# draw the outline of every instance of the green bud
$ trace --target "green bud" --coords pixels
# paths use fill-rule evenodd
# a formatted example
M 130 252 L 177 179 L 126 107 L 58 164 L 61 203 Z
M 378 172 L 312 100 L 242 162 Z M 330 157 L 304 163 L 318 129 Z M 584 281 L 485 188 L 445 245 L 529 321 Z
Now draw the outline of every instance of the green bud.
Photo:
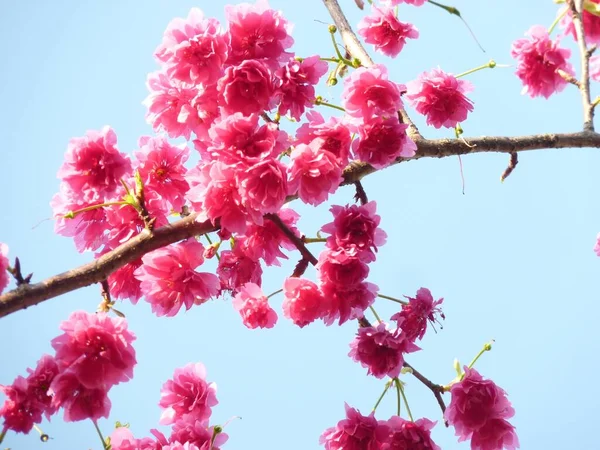
M 337 27 L 334 25 L 329 25 L 328 29 L 331 34 L 333 34 L 337 32 Z

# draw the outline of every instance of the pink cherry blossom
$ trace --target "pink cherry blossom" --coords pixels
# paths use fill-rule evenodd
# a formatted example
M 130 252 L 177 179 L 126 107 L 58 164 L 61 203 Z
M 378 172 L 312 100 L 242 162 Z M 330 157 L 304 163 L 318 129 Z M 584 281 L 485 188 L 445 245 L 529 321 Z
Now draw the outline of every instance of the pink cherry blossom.
M 164 446 L 163 445 L 162 450 L 204 450 L 191 443 L 188 442 L 182 443 L 175 441 L 176 442 L 169 443 L 169 445 Z
M 251 329 L 260 328 L 271 328 L 277 323 L 277 314 L 270 306 L 267 298 L 263 293 L 261 288 L 254 283 L 248 282 L 241 287 L 233 300 L 233 307 L 240 313 L 243 322 L 246 327 Z
M 122 427 L 115 428 L 115 429 L 110 436 L 110 440 L 111 450 L 137 450 L 137 440 L 132 433 L 129 428 L 120 426 Z
M 285 203 L 288 191 L 287 180 L 286 166 L 276 159 L 267 159 L 250 167 L 245 170 L 238 172 L 237 177 L 239 190 L 242 202 L 247 209 L 256 211 L 262 215 L 269 213 L 277 213 Z
M 7 269 L 11 265 L 8 258 L 8 254 L 9 248 L 5 243 L 0 242 L 0 295 L 3 290 L 7 287 L 10 281 L 9 273 Z
M 587 44 L 600 44 L 600 17 L 588 11 L 584 7 L 583 12 L 583 23 L 585 39 Z M 560 24 L 564 31 L 565 35 L 569 34 L 576 40 L 577 38 L 574 24 L 572 18 L 572 12 L 569 10 L 565 16 L 561 19 Z M 600 4 L 600 0 L 585 0 L 592 4 Z M 564 11 L 564 10 L 563 8 L 556 13 L 561 15 Z M 565 7 L 569 9 L 569 6 Z
M 381 64 L 377 64 L 368 68 L 361 67 L 352 72 L 350 76 L 345 79 L 343 91 L 341 95 L 342 101 L 342 105 L 345 109 L 347 114 L 353 118 L 367 121 L 376 116 L 395 116 L 397 112 L 402 106 L 401 95 L 406 90 L 404 85 L 399 85 L 389 80 L 387 68 Z
M 50 385 L 59 372 L 59 367 L 54 357 L 46 354 L 42 356 L 33 370 L 28 368 L 27 370 L 29 374 L 26 379 L 28 387 L 27 393 L 31 404 L 35 404 L 36 407 L 43 412 L 47 419 L 56 411 L 51 404 L 52 399 L 48 392 Z
M 203 421 L 209 418 L 212 412 L 211 408 L 219 403 L 216 397 L 216 384 L 212 382 L 210 383 L 206 381 L 206 371 L 205 366 L 201 363 L 190 363 L 183 367 L 175 369 L 173 378 L 165 382 L 161 390 L 161 398 L 158 406 L 164 409 L 160 419 L 159 423 L 163 425 L 170 425 L 183 418 L 187 417 Z
M 396 6 L 403 3 L 415 6 L 421 6 L 427 2 L 429 0 L 380 0 L 380 4 L 387 6 Z
M 458 79 L 453 75 L 445 72 L 438 68 L 434 68 L 429 72 L 424 72 L 419 75 L 418 79 L 407 83 L 407 92 L 406 97 L 417 112 L 426 116 L 426 123 L 437 128 L 443 127 L 454 128 L 458 123 L 466 120 L 469 112 L 473 111 L 473 102 L 464 95 L 473 90 L 473 86 L 469 81 Z
M 141 258 L 130 263 L 126 264 L 109 275 L 108 279 L 109 287 L 112 298 L 117 299 L 129 299 L 132 304 L 137 304 L 138 300 L 142 297 L 142 293 L 139 280 L 134 275 L 135 271 L 142 265 L 142 260 Z
M 360 206 L 356 205 L 343 206 L 333 205 L 330 210 L 334 217 L 334 221 L 324 225 L 320 230 L 331 235 L 327 239 L 327 245 L 331 250 L 343 249 L 351 253 L 356 253 L 364 262 L 371 262 L 375 260 L 375 254 L 379 246 L 385 244 L 387 235 L 384 231 L 379 228 L 380 220 L 380 216 L 376 214 L 376 202 L 372 201 Z
M 378 378 L 388 377 L 393 378 L 398 377 L 402 368 L 404 361 L 404 354 L 418 350 L 418 348 L 407 339 L 400 329 L 389 329 L 385 323 L 380 323 L 375 326 L 359 328 L 356 337 L 350 344 L 351 349 L 349 356 L 364 367 L 368 369 L 368 374 Z
M 358 127 L 359 135 L 359 139 L 354 141 L 352 145 L 353 152 L 357 159 L 370 164 L 377 169 L 384 168 L 391 164 L 399 157 L 411 158 L 416 154 L 417 147 L 413 140 L 409 138 L 406 132 L 408 125 L 399 122 L 398 117 L 391 117 L 386 119 L 380 118 L 375 118 Z
M 232 251 L 222 251 L 220 260 L 217 269 L 217 274 L 220 280 L 222 289 L 230 291 L 233 295 L 237 294 L 242 286 L 250 282 L 261 286 L 262 269 L 258 260 L 251 257 L 245 253 L 245 245 L 237 242 Z
M 518 441 L 513 427 L 509 424 L 500 424 L 495 421 L 504 421 L 514 416 L 514 410 L 506 396 L 506 392 L 496 385 L 493 381 L 484 379 L 475 369 L 470 369 L 465 366 L 465 372 L 462 380 L 451 387 L 451 400 L 445 412 L 445 418 L 454 428 L 459 441 L 475 438 L 475 444 L 480 441 L 479 447 L 472 444 L 472 450 L 501 450 L 505 444 L 508 449 L 518 448 Z M 489 445 L 496 442 L 499 446 Z
M 217 295 L 219 288 L 219 282 L 217 277 L 211 273 L 199 272 L 195 270 L 204 262 L 203 254 L 204 250 L 203 244 L 191 238 L 185 241 L 155 250 L 142 256 L 142 265 L 134 272 L 134 276 L 141 281 L 140 288 L 145 298 L 152 306 L 152 311 L 159 316 L 175 316 L 184 305 L 187 311 L 195 304 L 200 304 Z
M 235 65 L 247 60 L 257 59 L 262 60 L 274 68 L 278 66 L 280 61 L 285 61 L 290 58 L 290 53 L 284 51 L 293 45 L 293 39 L 290 35 L 292 26 L 285 19 L 280 11 L 271 10 L 266 0 L 259 0 L 254 4 L 243 3 L 238 5 L 226 5 L 225 10 L 225 15 L 229 24 L 230 46 L 231 46 L 227 63 Z
M 398 416 L 393 416 L 385 422 L 391 432 L 382 447 L 382 450 L 441 450 L 439 446 L 435 444 L 431 438 L 431 429 L 437 424 L 425 418 L 418 419 L 414 422 L 403 419 Z
M 328 66 L 325 61 L 321 61 L 319 55 L 304 58 L 300 61 L 293 59 L 275 73 L 278 80 L 277 87 L 277 92 L 280 102 L 278 112 L 282 116 L 289 112 L 291 117 L 299 121 L 306 108 L 310 108 L 314 105 L 315 95 L 315 90 L 314 85 L 318 84 L 319 80 L 328 70 Z
M 88 419 L 95 421 L 103 417 L 108 418 L 110 413 L 111 403 L 108 397 L 105 389 L 101 387 L 95 388 L 86 387 L 81 381 L 79 376 L 70 370 L 62 373 L 55 378 L 52 383 L 49 391 L 52 396 L 52 406 L 64 408 L 64 422 L 80 421 Z M 101 373 L 97 375 L 101 378 Z
M 228 37 L 222 29 L 218 21 L 212 18 L 205 18 L 201 10 L 197 8 L 192 8 L 189 13 L 187 19 L 175 18 L 169 24 L 164 34 L 163 41 L 156 51 L 155 55 L 159 61 L 165 65 L 168 76 L 190 84 L 210 84 L 216 81 L 221 75 L 228 51 Z
M 188 415 L 181 418 L 173 424 L 172 433 L 169 439 L 170 442 L 186 442 L 194 445 L 201 450 L 219 450 L 222 445 L 226 443 L 228 436 L 226 433 L 220 432 L 217 434 L 213 442 L 214 427 L 209 427 L 206 421 L 199 420 L 192 415 Z
M 128 156 L 118 151 L 117 146 L 117 137 L 113 129 L 107 126 L 100 131 L 91 130 L 83 137 L 72 138 L 69 143 L 68 148 L 65 154 L 64 161 L 57 175 L 68 188 L 72 194 L 72 199 L 76 201 L 101 203 L 104 199 L 110 197 L 120 186 L 120 179 L 131 173 L 131 163 Z
M 326 249 L 320 253 L 316 267 L 318 271 L 318 276 L 321 283 L 333 284 L 346 289 L 365 280 L 369 272 L 369 268 L 366 263 L 359 258 L 356 252 L 351 251 L 347 252 L 343 249 Z
M 390 319 L 397 321 L 399 326 L 410 341 L 414 342 L 417 339 L 422 339 L 425 334 L 427 327 L 427 323 L 435 324 L 438 320 L 436 315 L 440 315 L 443 319 L 445 317 L 441 310 L 440 306 L 443 301 L 443 297 L 435 302 L 429 289 L 425 288 L 420 288 L 417 293 L 415 298 L 410 297 L 406 297 L 409 301 L 408 305 L 403 305 L 401 311 L 393 315 Z
M 288 169 L 289 178 L 288 180 L 289 194 L 294 195 L 296 192 L 302 201 L 315 206 L 327 200 L 330 193 L 334 193 L 337 189 L 342 181 L 342 167 L 339 160 L 334 154 L 327 151 L 323 151 L 315 145 L 298 144 L 291 154 L 291 163 Z
M 547 31 L 543 26 L 537 25 L 530 28 L 526 34 L 527 38 L 514 41 L 511 50 L 511 56 L 518 61 L 516 73 L 521 80 L 524 86 L 522 93 L 526 93 L 532 97 L 542 96 L 548 98 L 554 93 L 562 91 L 567 84 L 566 80 L 559 75 L 557 71 L 561 70 L 570 75 L 574 75 L 574 71 L 568 60 L 571 54 L 570 50 L 559 47 L 559 39 L 551 40 Z
M 595 55 L 597 56 L 592 56 L 589 61 L 589 64 L 590 78 L 595 81 L 600 82 L 600 55 Z
M 144 136 L 139 139 L 140 150 L 134 153 L 137 160 L 134 164 L 140 175 L 144 185 L 144 189 L 150 189 L 154 191 L 167 202 L 174 211 L 181 211 L 184 204 L 184 197 L 189 187 L 185 177 L 187 170 L 184 165 L 189 156 L 189 150 L 185 144 L 176 146 L 171 145 L 163 135 L 154 137 Z
M 344 286 L 329 282 L 321 283 L 320 288 L 328 302 L 324 314 L 323 320 L 326 325 L 330 325 L 337 319 L 340 326 L 348 320 L 357 319 L 364 316 L 364 312 L 369 306 L 373 304 L 377 296 L 378 287 L 371 283 L 365 281 L 349 286 Z
M 594 247 L 594 251 L 599 257 L 600 255 L 600 232 L 597 237 L 597 239 L 596 243 Z
M 351 133 L 347 125 L 341 120 L 335 117 L 330 117 L 326 122 L 321 114 L 315 111 L 309 111 L 306 115 L 307 120 L 296 130 L 296 144 L 300 143 L 310 145 L 319 149 L 319 151 L 328 151 L 336 156 L 340 167 L 345 167 L 348 163 L 349 153 L 351 142 Z
M 401 51 L 406 43 L 406 39 L 416 39 L 419 35 L 418 31 L 412 24 L 399 21 L 392 7 L 383 6 L 379 7 L 373 6 L 371 14 L 363 18 L 358 25 L 358 33 L 364 38 L 366 43 L 374 45 L 376 51 L 391 57 L 396 57 Z
M 259 113 L 271 109 L 274 104 L 273 93 L 274 95 L 274 84 L 272 74 L 268 67 L 264 63 L 254 60 L 247 60 L 236 66 L 231 66 L 227 68 L 223 77 L 219 79 L 217 86 L 219 93 L 219 103 L 224 114 L 231 114 L 239 112 L 245 115 L 249 115 Z
M 326 429 L 320 437 L 319 443 L 324 446 L 326 450 L 380 450 L 389 433 L 387 425 L 383 422 L 378 422 L 375 418 L 373 412 L 368 416 L 364 416 L 357 410 L 345 404 L 346 418 L 338 422 L 336 426 Z
M 292 321 L 296 325 L 302 328 L 307 325 L 322 317 L 324 312 L 328 309 L 327 300 L 323 295 L 317 285 L 312 281 L 302 278 L 291 277 L 286 279 L 283 286 L 284 300 L 282 305 L 284 316 Z

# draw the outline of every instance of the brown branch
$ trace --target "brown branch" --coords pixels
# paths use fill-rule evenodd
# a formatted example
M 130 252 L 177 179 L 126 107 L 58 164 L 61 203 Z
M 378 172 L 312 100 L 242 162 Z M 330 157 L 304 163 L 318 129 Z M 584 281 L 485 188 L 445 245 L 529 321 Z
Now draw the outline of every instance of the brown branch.
M 313 265 L 316 265 L 318 261 L 316 257 L 309 251 L 302 239 L 295 234 L 281 219 L 277 214 L 268 214 L 264 216 L 274 223 L 296 247 L 300 252 L 303 258 L 309 262 Z
M 363 186 L 361 182 L 359 180 L 354 182 L 356 192 L 354 196 L 355 201 L 360 202 L 361 205 L 366 205 L 364 204 L 368 203 L 368 198 Z
M 510 154 L 510 158 L 509 163 L 507 167 L 504 171 L 501 176 L 501 182 L 505 182 L 504 181 L 513 171 L 516 167 L 518 163 L 518 154 L 514 152 Z
M 413 367 L 408 363 L 404 361 L 403 366 L 411 370 L 412 375 L 416 378 L 423 384 L 432 391 L 443 413 L 445 412 L 446 408 L 445 402 L 442 397 L 444 390 L 443 386 L 436 384 L 432 382 Z M 445 421 L 446 428 L 448 426 L 447 420 Z

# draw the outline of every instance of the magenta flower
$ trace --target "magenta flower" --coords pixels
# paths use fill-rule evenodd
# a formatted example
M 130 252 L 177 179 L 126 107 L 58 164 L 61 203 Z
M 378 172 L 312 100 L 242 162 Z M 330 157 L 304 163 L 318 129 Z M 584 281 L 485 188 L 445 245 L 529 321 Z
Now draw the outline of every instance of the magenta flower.
M 88 419 L 95 421 L 103 417 L 108 418 L 110 413 L 111 403 L 107 395 L 107 391 L 103 387 L 93 388 L 86 387 L 81 381 L 79 376 L 69 369 L 56 377 L 53 381 L 48 392 L 52 395 L 52 405 L 57 408 L 60 407 L 64 409 L 64 422 L 80 421 Z M 100 373 L 97 377 L 101 377 Z
M 402 106 L 401 95 L 406 90 L 405 86 L 396 84 L 388 79 L 388 72 L 385 66 L 379 64 L 368 68 L 362 66 L 356 70 L 345 80 L 342 95 L 342 105 L 345 109 L 347 114 L 353 118 L 367 121 L 376 116 L 395 116 L 397 112 Z
M 548 98 L 556 92 L 562 91 L 567 84 L 566 80 L 559 75 L 557 71 L 561 70 L 570 75 L 574 75 L 574 71 L 568 60 L 571 54 L 570 50 L 559 47 L 559 39 L 552 41 L 546 29 L 539 25 L 531 27 L 526 34 L 527 38 L 517 40 L 512 44 L 511 56 L 518 61 L 516 73 L 521 80 L 524 86 L 522 93 L 527 93 L 532 97 L 541 96 Z
M 469 81 L 458 79 L 453 75 L 445 72 L 438 68 L 420 74 L 417 80 L 407 83 L 407 98 L 413 107 L 421 114 L 426 116 L 426 123 L 437 128 L 445 127 L 454 128 L 458 123 L 466 120 L 469 112 L 473 111 L 473 102 L 464 95 L 473 90 L 473 86 Z
M 363 124 L 358 127 L 359 139 L 354 141 L 352 145 L 353 152 L 357 159 L 370 164 L 377 169 L 386 167 L 394 162 L 397 158 L 402 157 L 409 158 L 415 155 L 417 147 L 413 140 L 409 138 L 406 132 L 408 125 L 399 122 L 396 116 L 385 119 L 379 118 L 374 118 Z
M 401 311 L 393 315 L 390 319 L 397 321 L 399 327 L 412 343 L 417 339 L 422 339 L 425 334 L 428 322 L 434 325 L 438 320 L 436 316 L 438 314 L 443 318 L 445 318 L 440 306 L 443 301 L 443 297 L 435 302 L 429 289 L 425 288 L 420 288 L 417 293 L 415 298 L 405 296 L 409 301 L 408 305 L 403 305 Z
M 238 5 L 225 5 L 225 15 L 229 25 L 230 47 L 229 57 L 227 63 L 235 66 L 246 60 L 262 60 L 273 69 L 277 68 L 281 62 L 288 60 L 291 54 L 286 51 L 294 42 L 290 34 L 292 28 L 280 11 L 271 10 L 266 0 L 259 0 L 254 4 L 243 3 Z
M 312 281 L 302 278 L 291 277 L 284 280 L 283 290 L 284 294 L 283 309 L 284 316 L 292 321 L 296 325 L 302 328 L 307 325 L 322 317 L 324 312 L 327 310 L 328 299 L 324 297 L 317 285 Z
M 91 130 L 83 137 L 72 138 L 69 143 L 63 163 L 57 175 L 68 188 L 69 194 L 74 201 L 91 202 L 100 203 L 115 193 L 120 184 L 120 179 L 130 174 L 132 169 L 128 156 L 118 151 L 116 134 L 110 127 L 106 126 L 100 131 Z
M 419 37 L 419 32 L 412 24 L 399 21 L 392 7 L 383 6 L 379 7 L 373 6 L 371 15 L 365 17 L 358 23 L 358 33 L 364 38 L 366 43 L 374 45 L 375 50 L 385 55 L 392 57 L 396 57 L 401 51 L 406 43 L 406 39 L 415 39 Z
M 278 318 L 276 313 L 270 306 L 267 298 L 263 293 L 261 287 L 254 283 L 250 282 L 242 285 L 232 302 L 234 307 L 241 315 L 243 323 L 246 327 L 251 329 L 260 328 L 272 328 L 276 323 Z
M 126 264 L 109 275 L 108 280 L 111 296 L 117 299 L 129 299 L 132 304 L 137 304 L 138 300 L 142 297 L 142 293 L 139 280 L 135 277 L 134 273 L 142 264 L 142 260 L 141 258 L 130 263 Z
M 256 211 L 261 215 L 269 213 L 277 213 L 285 203 L 288 191 L 286 166 L 276 159 L 267 159 L 242 171 L 239 171 L 237 175 L 239 190 L 242 202 L 247 209 Z
M 221 76 L 224 64 L 227 58 L 228 48 L 228 37 L 221 28 L 219 22 L 212 18 L 205 18 L 201 10 L 197 8 L 192 8 L 189 13 L 187 19 L 175 18 L 169 24 L 164 34 L 163 41 L 156 51 L 155 56 L 166 68 L 166 74 L 170 77 L 186 83 L 207 85 L 215 82 Z
M 220 446 L 226 443 L 228 435 L 222 432 L 218 433 L 211 444 L 214 433 L 214 427 L 209 427 L 206 421 L 199 420 L 191 415 L 187 415 L 176 421 L 173 425 L 171 435 L 169 439 L 170 443 L 177 442 L 184 442 L 190 445 L 194 445 L 201 450 L 219 450 Z
M 342 167 L 338 158 L 332 153 L 322 150 L 315 145 L 298 144 L 291 154 L 291 163 L 288 169 L 289 178 L 288 180 L 289 194 L 292 195 L 297 193 L 300 199 L 304 202 L 315 206 L 327 200 L 330 193 L 334 193 L 337 189 L 342 181 Z
M 140 288 L 145 298 L 152 306 L 152 311 L 159 316 L 175 316 L 184 305 L 187 311 L 195 304 L 202 304 L 212 297 L 217 295 L 219 288 L 219 282 L 217 277 L 212 273 L 197 272 L 196 270 L 204 261 L 203 255 L 204 249 L 203 245 L 194 239 L 188 240 L 152 251 L 142 257 L 142 265 L 134 272 L 134 276 L 141 282 Z
M 357 410 L 345 403 L 346 418 L 342 420 L 334 427 L 329 428 L 320 436 L 319 443 L 324 446 L 326 450 L 380 450 L 390 432 L 385 422 L 378 422 L 375 418 L 373 412 L 368 416 L 364 416 Z
M 460 442 L 471 438 L 471 450 L 499 450 L 503 448 L 512 449 L 518 448 L 518 440 L 512 426 L 505 421 L 514 415 L 514 410 L 506 396 L 506 392 L 499 387 L 491 380 L 486 380 L 474 369 L 470 369 L 465 366 L 465 373 L 463 378 L 460 382 L 453 385 L 451 389 L 451 401 L 445 413 L 446 420 L 453 426 Z
M 351 349 L 349 356 L 364 367 L 368 369 L 368 374 L 378 378 L 388 377 L 393 378 L 398 377 L 402 368 L 404 361 L 404 353 L 410 353 L 419 349 L 407 339 L 400 329 L 388 329 L 385 323 L 380 323 L 375 326 L 359 328 L 356 337 L 350 344 Z
M 258 259 L 254 259 L 244 252 L 246 245 L 241 242 L 237 241 L 232 251 L 227 250 L 221 252 L 221 257 L 216 271 L 220 281 L 222 290 L 229 290 L 233 295 L 237 294 L 242 286 L 250 282 L 261 286 L 262 269 Z
M 584 7 L 583 12 L 583 23 L 585 39 L 588 46 L 591 44 L 600 44 L 600 17 L 588 11 Z M 570 34 L 575 39 L 577 39 L 575 28 L 572 18 L 572 13 L 570 9 L 560 22 L 561 27 L 564 28 L 564 35 Z M 600 4 L 600 0 L 585 0 L 592 4 Z M 556 13 L 561 14 L 564 10 L 563 8 Z
M 177 146 L 171 145 L 164 136 L 151 137 L 146 136 L 139 138 L 140 151 L 135 152 L 136 161 L 134 166 L 139 172 L 145 189 L 151 189 L 168 202 L 173 210 L 179 212 L 184 204 L 184 197 L 189 187 L 185 177 L 187 170 L 184 165 L 189 156 L 189 150 L 185 144 Z
M 9 248 L 5 243 L 0 243 L 0 295 L 3 290 L 7 287 L 10 281 L 9 273 L 7 269 L 11 265 L 8 258 L 8 254 Z
M 351 133 L 347 125 L 337 118 L 332 116 L 326 122 L 321 114 L 315 111 L 311 111 L 306 114 L 307 121 L 302 124 L 296 131 L 296 143 L 310 145 L 322 151 L 328 151 L 337 157 L 339 167 L 345 167 L 348 163 L 349 153 L 351 142 Z
M 158 406 L 164 409 L 160 419 L 159 423 L 163 425 L 170 425 L 185 417 L 203 421 L 208 419 L 212 412 L 211 408 L 219 403 L 216 397 L 216 384 L 212 382 L 208 383 L 206 380 L 206 371 L 205 366 L 201 363 L 190 363 L 183 367 L 175 369 L 175 371 L 172 379 L 165 382 L 161 390 L 161 398 Z
M 339 286 L 342 289 L 347 289 L 352 286 L 360 283 L 366 279 L 369 273 L 369 268 L 365 262 L 359 258 L 356 252 L 347 252 L 343 249 L 325 249 L 320 253 L 316 267 L 319 279 L 322 284 L 331 284 Z
M 280 102 L 278 112 L 282 116 L 289 112 L 291 117 L 299 121 L 306 108 L 310 108 L 314 105 L 315 95 L 314 85 L 318 84 L 319 80 L 328 70 L 328 66 L 325 61 L 321 61 L 319 56 L 315 55 L 304 59 L 300 61 L 293 59 L 275 73 L 278 80 L 277 85 L 277 94 Z
M 224 114 L 231 114 L 239 112 L 245 115 L 260 113 L 271 108 L 274 104 L 274 85 L 271 72 L 267 66 L 262 62 L 255 60 L 246 60 L 236 66 L 231 66 L 227 68 L 223 77 L 219 79 L 217 87 L 219 94 L 219 103 Z
M 339 319 L 338 323 L 341 325 L 349 320 L 356 319 L 364 316 L 364 312 L 369 306 L 373 304 L 377 296 L 378 287 L 371 283 L 365 281 L 349 286 L 344 286 L 330 282 L 321 283 L 320 288 L 324 296 L 328 300 L 327 307 L 323 319 L 326 325 L 331 325 L 335 320 Z
M 431 429 L 437 424 L 425 418 L 418 419 L 414 422 L 405 420 L 398 416 L 394 416 L 384 423 L 389 427 L 390 432 L 386 442 L 382 445 L 382 450 L 441 450 L 439 446 L 435 444 L 431 438 Z
M 379 246 L 385 244 L 387 235 L 384 231 L 379 228 L 380 220 L 380 216 L 376 214 L 376 201 L 371 201 L 364 205 L 352 205 L 343 207 L 337 205 L 333 205 L 330 210 L 334 217 L 334 221 L 324 225 L 320 230 L 331 235 L 327 240 L 327 247 L 333 250 L 342 249 L 349 253 L 357 254 L 364 262 L 371 262 L 375 260 L 375 254 Z
M 105 313 L 90 314 L 84 311 L 78 311 L 71 314 L 68 320 L 62 322 L 59 328 L 65 332 L 51 341 L 52 345 L 56 352 L 56 359 L 61 369 L 69 369 L 70 374 L 76 377 L 85 388 L 106 390 L 121 382 L 127 381 L 133 377 L 133 368 L 136 363 L 135 352 L 131 344 L 135 339 L 135 335 L 127 329 L 127 321 L 122 318 L 111 318 Z

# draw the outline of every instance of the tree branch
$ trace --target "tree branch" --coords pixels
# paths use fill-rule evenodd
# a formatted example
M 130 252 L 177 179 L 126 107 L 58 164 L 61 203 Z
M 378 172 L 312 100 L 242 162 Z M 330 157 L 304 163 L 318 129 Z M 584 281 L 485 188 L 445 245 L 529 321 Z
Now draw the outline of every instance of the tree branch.
M 435 397 L 443 413 L 445 412 L 446 408 L 445 402 L 442 397 L 444 390 L 443 386 L 436 384 L 432 382 L 413 367 L 408 363 L 404 361 L 403 366 L 411 370 L 412 375 L 416 378 L 423 384 L 431 390 Z M 447 422 L 444 423 L 448 426 Z

